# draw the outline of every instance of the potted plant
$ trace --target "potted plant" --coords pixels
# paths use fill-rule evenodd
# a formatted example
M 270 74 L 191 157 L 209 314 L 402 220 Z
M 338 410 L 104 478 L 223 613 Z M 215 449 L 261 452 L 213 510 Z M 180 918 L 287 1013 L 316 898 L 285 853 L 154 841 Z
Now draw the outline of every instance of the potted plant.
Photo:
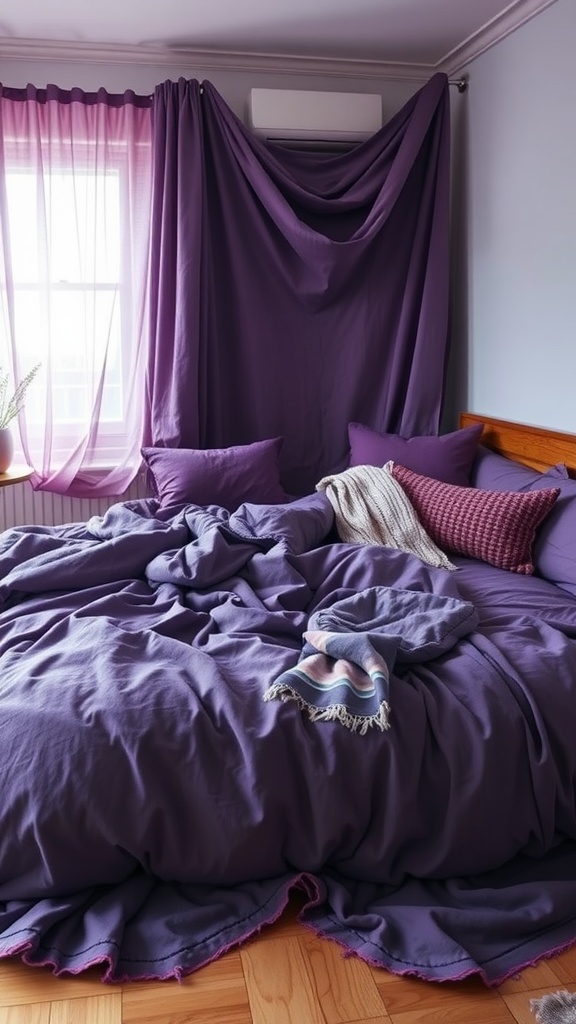
M 23 406 L 27 390 L 37 373 L 40 365 L 38 363 L 19 383 L 13 392 L 9 392 L 9 374 L 0 369 L 0 473 L 5 473 L 11 465 L 14 447 L 10 424 Z

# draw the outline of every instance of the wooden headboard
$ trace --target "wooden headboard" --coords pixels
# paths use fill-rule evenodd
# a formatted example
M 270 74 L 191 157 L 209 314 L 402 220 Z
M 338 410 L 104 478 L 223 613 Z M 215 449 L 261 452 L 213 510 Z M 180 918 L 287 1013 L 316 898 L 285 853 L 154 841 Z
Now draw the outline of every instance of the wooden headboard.
M 570 476 L 576 478 L 576 435 L 540 427 L 502 420 L 463 411 L 460 415 L 460 426 L 464 427 L 479 423 L 484 423 L 484 429 L 481 439 L 482 444 L 504 456 L 541 471 L 545 471 L 555 464 L 561 462 L 567 466 Z

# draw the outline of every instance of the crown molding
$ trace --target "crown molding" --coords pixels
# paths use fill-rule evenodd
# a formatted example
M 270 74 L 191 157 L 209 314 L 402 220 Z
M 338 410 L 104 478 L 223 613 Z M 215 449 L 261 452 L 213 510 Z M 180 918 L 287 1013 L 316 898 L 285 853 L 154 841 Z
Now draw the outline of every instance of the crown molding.
M 438 70 L 450 76 L 458 73 L 468 64 L 526 22 L 553 4 L 557 0 L 514 0 L 502 12 L 434 64 L 320 57 L 198 49 L 156 45 L 131 45 L 0 37 L 0 59 L 13 60 L 120 65 L 143 65 L 195 71 L 218 70 L 236 72 L 261 72 L 390 80 L 425 82 Z
M 215 69 L 229 71 L 257 71 L 291 74 L 295 73 L 326 76 L 393 79 L 416 81 L 426 81 L 434 71 L 434 67 L 426 64 L 378 61 L 374 60 L 315 57 L 269 53 L 209 50 L 170 46 L 105 44 L 80 41 L 46 40 L 4 37 L 0 40 L 0 59 L 55 62 L 69 62 L 121 65 L 136 64 L 151 66 L 187 68 L 202 70 Z
M 476 58 L 553 4 L 557 0 L 514 0 L 503 11 L 488 22 L 479 30 L 473 34 L 452 50 L 435 66 L 435 70 L 442 71 L 450 76 L 459 72 Z

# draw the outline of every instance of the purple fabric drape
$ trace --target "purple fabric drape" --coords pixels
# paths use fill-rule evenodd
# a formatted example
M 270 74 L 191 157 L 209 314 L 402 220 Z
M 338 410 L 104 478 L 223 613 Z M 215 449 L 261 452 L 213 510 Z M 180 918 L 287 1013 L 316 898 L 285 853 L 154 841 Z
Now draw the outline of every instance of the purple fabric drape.
M 344 467 L 348 456 L 347 424 L 352 420 L 406 436 L 438 433 L 443 395 L 448 331 L 449 106 L 447 77 L 436 74 L 381 131 L 351 152 L 336 155 L 292 150 L 258 140 L 244 127 L 210 83 L 182 80 L 160 84 L 154 95 L 154 167 L 151 274 L 152 352 L 148 370 L 148 444 L 184 447 L 220 447 L 283 435 L 281 466 L 284 485 L 292 494 L 309 492 L 324 474 Z

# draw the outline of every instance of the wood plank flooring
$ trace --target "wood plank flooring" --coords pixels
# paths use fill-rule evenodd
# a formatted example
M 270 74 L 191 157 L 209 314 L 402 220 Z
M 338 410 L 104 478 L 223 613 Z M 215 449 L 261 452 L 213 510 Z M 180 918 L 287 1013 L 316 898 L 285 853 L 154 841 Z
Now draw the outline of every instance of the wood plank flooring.
M 96 969 L 74 977 L 55 978 L 48 969 L 24 966 L 19 959 L 0 960 L 0 1024 L 536 1024 L 529 1000 L 562 989 L 576 992 L 576 948 L 530 968 L 493 990 L 473 978 L 455 983 L 435 984 L 397 976 L 372 968 L 356 957 L 344 957 L 339 946 L 316 936 L 297 922 L 299 904 L 296 897 L 279 921 L 263 929 L 257 937 L 180 982 L 135 982 L 119 985 L 103 985 Z

